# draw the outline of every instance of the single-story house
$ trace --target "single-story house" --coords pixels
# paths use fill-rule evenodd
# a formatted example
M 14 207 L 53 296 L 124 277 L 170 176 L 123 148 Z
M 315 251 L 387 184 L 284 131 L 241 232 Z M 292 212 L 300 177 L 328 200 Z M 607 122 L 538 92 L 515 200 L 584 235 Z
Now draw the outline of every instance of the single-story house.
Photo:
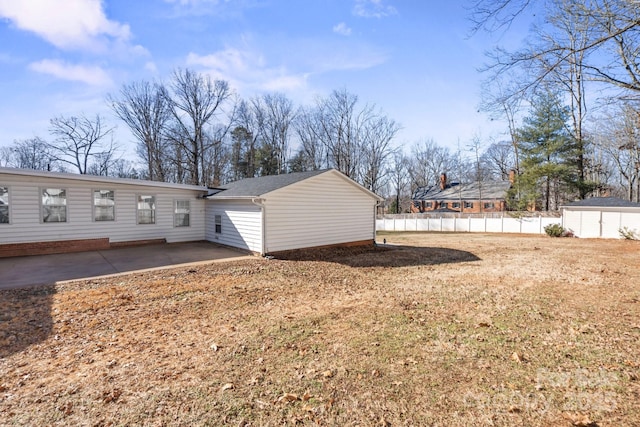
M 336 170 L 315 171 L 243 180 L 215 189 L 200 186 L 9 168 L 0 168 L 0 257 L 104 249 L 112 247 L 161 241 L 170 243 L 207 240 L 263 254 L 285 250 L 319 246 L 373 242 L 375 237 L 375 207 L 380 198 Z
M 562 227 L 571 231 L 578 237 L 589 238 L 621 238 L 621 230 L 626 230 L 640 237 L 640 204 L 613 197 L 595 197 L 570 203 L 562 207 Z
M 212 241 L 264 254 L 302 248 L 346 244 L 373 243 L 375 238 L 375 211 L 382 198 L 366 189 L 335 169 L 331 169 L 243 179 L 226 185 L 214 190 L 207 198 L 206 240 Z
M 507 210 L 506 198 L 507 192 L 511 187 L 511 181 L 488 181 L 463 184 L 456 182 L 448 182 L 446 174 L 442 174 L 438 185 L 419 187 L 414 191 L 412 198 L 411 213 L 417 213 L 450 211 L 457 212 L 471 213 L 492 212 L 502 212 Z

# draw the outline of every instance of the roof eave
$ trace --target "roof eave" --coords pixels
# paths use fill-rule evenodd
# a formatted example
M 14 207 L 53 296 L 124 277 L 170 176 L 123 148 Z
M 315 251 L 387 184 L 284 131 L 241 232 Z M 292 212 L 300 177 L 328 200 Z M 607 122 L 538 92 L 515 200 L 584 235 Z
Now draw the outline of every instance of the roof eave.
M 31 170 L 14 168 L 0 168 L 0 173 L 19 176 L 25 176 L 41 178 L 71 180 L 89 182 L 100 182 L 124 185 L 131 185 L 166 188 L 206 192 L 210 190 L 207 187 L 187 184 L 179 184 L 156 181 L 141 180 L 128 178 L 123 178 L 107 177 L 95 175 L 79 174 Z

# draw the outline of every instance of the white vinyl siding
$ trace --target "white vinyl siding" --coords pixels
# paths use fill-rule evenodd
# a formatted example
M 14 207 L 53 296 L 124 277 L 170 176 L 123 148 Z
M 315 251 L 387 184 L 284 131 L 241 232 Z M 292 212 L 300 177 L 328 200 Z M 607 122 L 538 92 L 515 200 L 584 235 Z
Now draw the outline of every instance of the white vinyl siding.
M 261 208 L 250 201 L 236 200 L 232 201 L 220 200 L 209 200 L 206 206 L 206 225 L 205 238 L 209 241 L 260 253 L 262 249 L 261 239 L 262 237 L 262 227 Z M 220 232 L 216 232 L 216 216 L 220 216 Z
M 266 253 L 301 248 L 329 245 L 374 239 L 375 228 L 374 213 L 376 202 L 375 198 L 361 189 L 337 172 L 330 171 L 275 191 L 268 194 L 265 206 L 266 246 Z
M 563 227 L 572 231 L 576 236 L 584 238 L 621 238 L 620 230 L 626 228 L 630 231 L 640 234 L 640 209 L 636 208 L 620 207 L 605 207 L 599 208 L 574 206 L 576 207 L 566 207 L 563 211 Z
M 103 185 L 96 182 L 55 177 L 26 176 L 0 173 L 0 183 L 10 188 L 11 204 L 11 224 L 1 227 L 0 244 L 99 238 L 109 238 L 111 242 L 121 242 L 164 238 L 169 242 L 204 241 L 204 217 L 205 201 L 197 198 L 203 193 L 189 188 L 166 188 L 155 185 L 146 186 L 142 180 L 139 184 L 121 184 L 111 181 Z M 41 188 L 67 188 L 67 211 L 69 223 L 43 223 L 40 217 Z M 93 202 L 93 191 L 97 188 L 109 188 L 114 190 L 114 201 L 117 211 L 114 221 L 94 221 Z M 156 194 L 156 226 L 137 226 L 137 194 Z M 190 200 L 190 227 L 174 227 L 174 203 L 176 199 Z

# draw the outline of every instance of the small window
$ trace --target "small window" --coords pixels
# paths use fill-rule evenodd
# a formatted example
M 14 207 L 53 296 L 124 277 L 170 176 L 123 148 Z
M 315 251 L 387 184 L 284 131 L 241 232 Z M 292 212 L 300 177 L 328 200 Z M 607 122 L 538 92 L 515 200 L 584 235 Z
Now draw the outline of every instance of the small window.
M 474 203 L 472 202 L 464 202 L 464 208 L 469 209 L 473 208 L 474 207 Z
M 0 224 L 9 224 L 9 187 L 0 187 Z
M 115 221 L 115 194 L 113 190 L 95 190 L 93 198 L 94 221 Z
M 441 202 L 440 205 L 441 208 L 448 208 L 448 202 Z
M 217 234 L 221 234 L 222 232 L 222 216 L 220 215 L 215 215 L 215 233 Z
M 433 207 L 433 203 L 431 202 L 426 202 L 425 204 L 425 208 L 431 208 Z
M 484 204 L 484 208 L 487 209 L 493 209 L 495 206 L 496 205 L 492 202 L 485 202 Z
M 458 202 L 453 202 L 452 204 L 452 208 L 458 208 L 459 210 L 460 206 L 460 203 Z
M 151 195 L 138 195 L 137 202 L 137 218 L 138 224 L 155 224 L 156 220 L 155 213 L 156 207 L 156 203 L 155 196 Z
M 51 188 L 42 189 L 42 221 L 46 223 L 59 222 L 67 222 L 67 202 L 66 189 Z
M 175 204 L 174 213 L 174 227 L 186 227 L 190 226 L 190 200 L 176 200 Z

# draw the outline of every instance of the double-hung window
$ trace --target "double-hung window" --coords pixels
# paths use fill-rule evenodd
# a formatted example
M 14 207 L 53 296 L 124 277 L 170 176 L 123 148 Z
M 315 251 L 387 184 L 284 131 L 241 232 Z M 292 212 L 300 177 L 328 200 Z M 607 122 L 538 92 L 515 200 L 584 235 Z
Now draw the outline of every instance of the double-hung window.
M 7 224 L 10 222 L 9 211 L 9 188 L 0 186 L 0 224 Z
M 44 188 L 42 191 L 41 205 L 42 209 L 42 221 L 46 223 L 59 222 L 67 222 L 67 198 L 66 189 L 56 188 Z
M 115 221 L 115 194 L 114 190 L 94 190 L 93 195 L 93 205 L 94 221 Z
M 220 215 L 215 215 L 215 233 L 217 234 L 221 234 L 222 232 L 222 216 Z
M 137 224 L 155 224 L 156 220 L 155 212 L 156 210 L 156 200 L 154 195 L 137 195 Z
M 174 210 L 174 227 L 190 227 L 190 200 L 176 200 Z

